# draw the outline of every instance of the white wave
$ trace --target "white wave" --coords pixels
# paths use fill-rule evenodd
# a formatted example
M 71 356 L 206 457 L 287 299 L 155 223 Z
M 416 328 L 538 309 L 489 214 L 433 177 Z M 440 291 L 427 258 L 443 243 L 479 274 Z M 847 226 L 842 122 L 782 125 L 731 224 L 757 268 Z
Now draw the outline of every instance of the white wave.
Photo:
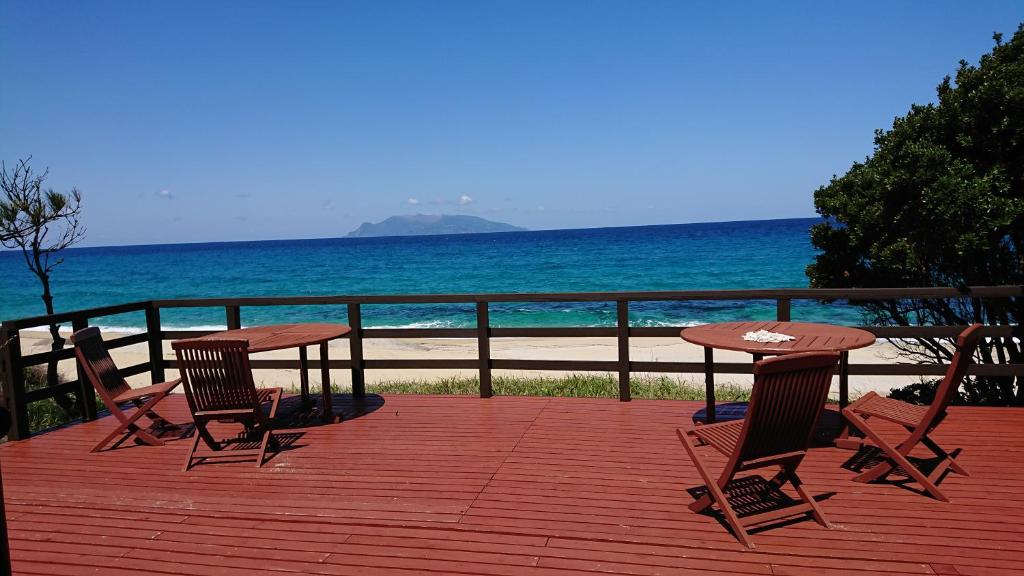
M 435 321 L 412 322 L 412 323 L 396 325 L 367 325 L 363 328 L 374 329 L 405 329 L 428 328 L 472 328 L 475 326 L 467 324 L 463 325 L 452 321 L 444 320 L 433 320 Z
M 227 330 L 227 325 L 199 325 L 183 326 L 165 325 L 161 327 L 165 331 L 222 331 Z M 242 327 L 250 327 L 243 324 Z
M 446 320 L 433 320 L 427 321 L 412 322 L 404 324 L 368 324 L 363 328 L 374 329 L 418 329 L 475 328 L 475 324 Z M 703 325 L 707 322 L 693 321 L 668 321 L 648 319 L 642 319 L 631 324 L 634 327 L 658 327 L 683 328 Z M 207 325 L 163 325 L 162 330 L 167 331 L 204 331 L 208 332 L 228 330 L 226 325 Z M 103 332 L 126 334 L 137 334 L 146 332 L 145 327 L 110 325 L 97 324 Z M 23 329 L 32 332 L 47 332 L 49 327 L 43 326 Z M 581 325 L 580 327 L 601 327 L 610 328 L 615 326 L 607 323 Z M 69 334 L 73 331 L 66 323 L 61 325 L 60 330 L 61 334 Z M 518 326 L 496 325 L 492 324 L 493 327 L 523 328 L 536 326 Z M 243 327 L 251 327 L 243 323 Z
M 103 332 L 126 334 L 137 334 L 146 332 L 146 328 L 112 325 L 95 325 Z M 21 329 L 24 331 L 31 332 L 49 332 L 48 326 L 38 326 Z M 68 323 L 63 323 L 59 325 L 59 332 L 62 334 L 70 334 L 74 331 Z
M 667 321 L 648 319 L 642 319 L 632 324 L 633 327 L 658 327 L 683 328 L 699 326 L 707 324 L 707 322 L 695 321 Z

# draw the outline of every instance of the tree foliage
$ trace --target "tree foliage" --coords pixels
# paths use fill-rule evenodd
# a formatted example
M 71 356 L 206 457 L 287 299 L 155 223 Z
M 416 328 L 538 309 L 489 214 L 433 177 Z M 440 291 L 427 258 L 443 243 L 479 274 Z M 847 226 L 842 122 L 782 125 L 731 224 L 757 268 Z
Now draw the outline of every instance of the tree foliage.
M 813 287 L 1024 285 L 1024 37 L 1024 23 L 1007 43 L 996 33 L 994 49 L 975 65 L 961 60 L 954 80 L 947 76 L 937 87 L 938 103 L 912 106 L 907 115 L 895 119 L 890 130 L 876 130 L 873 154 L 815 192 L 815 206 L 826 221 L 811 228 L 812 244 L 821 251 L 806 271 Z M 1018 326 L 1024 315 L 1024 300 L 986 301 L 968 298 L 944 301 L 863 302 L 872 322 L 891 325 L 990 323 Z M 973 381 L 964 389 L 967 401 L 1024 405 L 1024 387 L 1018 378 L 986 378 Z M 946 362 L 953 354 L 950 342 L 921 339 L 915 342 L 896 342 L 903 353 L 919 361 Z M 1021 344 L 1009 338 L 988 339 L 979 352 L 979 361 L 991 363 L 1022 362 Z
M 53 298 L 50 285 L 50 276 L 55 267 L 64 262 L 59 253 L 83 239 L 85 230 L 80 221 L 81 194 L 74 188 L 67 194 L 43 187 L 49 170 L 38 173 L 33 169 L 30 157 L 18 161 L 9 170 L 6 164 L 0 164 L 0 243 L 7 248 L 20 249 L 29 270 L 39 279 L 42 290 L 41 296 L 48 316 L 54 314 Z M 59 335 L 59 325 L 51 324 L 52 349 L 56 351 L 64 348 L 65 340 Z M 58 384 L 57 363 L 53 360 L 48 367 L 48 381 L 51 386 Z M 72 402 L 64 396 L 55 399 L 70 415 L 74 410 Z

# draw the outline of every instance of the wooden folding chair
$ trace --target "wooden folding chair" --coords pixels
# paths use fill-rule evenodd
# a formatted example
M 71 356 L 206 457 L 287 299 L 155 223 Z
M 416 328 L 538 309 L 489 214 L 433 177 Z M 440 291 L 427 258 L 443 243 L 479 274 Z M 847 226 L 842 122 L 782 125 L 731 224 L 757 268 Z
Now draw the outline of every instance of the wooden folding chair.
M 272 434 L 271 419 L 275 417 L 282 392 L 281 388 L 256 388 L 252 377 L 247 340 L 182 340 L 171 343 L 177 357 L 178 367 L 183 380 L 185 393 L 196 427 L 196 434 L 183 468 L 186 472 L 197 458 L 201 460 L 215 456 L 234 457 L 256 454 L 258 467 L 262 466 L 268 444 L 277 452 L 281 447 Z M 207 426 L 213 421 L 238 423 L 244 426 L 243 434 L 237 439 L 216 440 Z M 224 450 L 234 440 L 259 438 L 259 448 Z M 215 454 L 196 456 L 200 437 Z M 263 412 L 262 403 L 271 402 L 269 414 Z
M 123 436 L 119 443 L 132 436 L 141 442 L 155 446 L 165 445 L 162 440 L 137 424 L 138 419 L 144 416 L 151 421 L 151 428 L 159 430 L 178 429 L 178 425 L 170 422 L 155 412 L 154 407 L 162 400 L 180 383 L 180 379 L 132 389 L 121 375 L 105 347 L 99 327 L 88 327 L 75 332 L 70 338 L 75 347 L 75 354 L 84 375 L 92 385 L 109 411 L 120 424 L 90 451 L 97 452 L 118 436 Z M 130 404 L 136 408 L 135 412 L 129 415 L 122 410 L 121 405 Z
M 843 412 L 847 420 L 866 435 L 887 456 L 884 460 L 855 477 L 854 481 L 867 482 L 882 479 L 898 467 L 923 487 L 925 491 L 940 501 L 949 502 L 948 498 L 936 485 L 948 469 L 965 476 L 970 475 L 954 458 L 959 451 L 946 452 L 929 435 L 946 417 L 948 407 L 957 393 L 979 342 L 982 324 L 974 324 L 963 331 L 958 337 L 953 358 L 930 406 L 919 406 L 880 396 L 870 392 L 848 406 Z M 911 434 L 899 444 L 894 445 L 881 436 L 868 422 L 868 418 L 879 418 L 902 426 Z M 927 476 L 907 458 L 917 444 L 922 444 L 942 460 Z
M 810 513 L 816 521 L 827 528 L 832 528 L 815 500 L 806 492 L 796 471 L 807 452 L 819 418 L 827 398 L 832 376 L 840 357 L 837 352 L 809 352 L 779 356 L 754 363 L 754 384 L 745 419 L 699 426 L 685 433 L 679 428 L 676 433 L 705 483 L 708 492 L 688 506 L 695 512 L 702 512 L 717 504 L 737 538 L 750 549 L 756 547 L 744 528 Z M 772 490 L 779 490 L 789 481 L 802 503 L 740 517 L 727 497 L 729 486 L 738 472 L 777 465 L 781 470 L 767 483 Z M 708 445 L 729 458 L 718 479 L 714 479 L 696 447 Z M 693 445 L 691 437 L 696 438 L 698 446 Z

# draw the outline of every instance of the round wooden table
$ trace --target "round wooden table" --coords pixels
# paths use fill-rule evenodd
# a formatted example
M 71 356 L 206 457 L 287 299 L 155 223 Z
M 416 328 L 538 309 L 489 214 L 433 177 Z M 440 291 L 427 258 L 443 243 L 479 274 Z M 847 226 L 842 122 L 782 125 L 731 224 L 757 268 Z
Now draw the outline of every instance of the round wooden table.
M 309 403 L 308 346 L 320 345 L 320 365 L 322 382 L 322 417 L 328 420 L 332 418 L 332 408 L 329 367 L 328 341 L 342 337 L 350 332 L 352 328 L 343 324 L 312 323 L 282 324 L 250 327 L 218 332 L 201 337 L 201 339 L 231 339 L 248 340 L 249 353 L 256 353 L 298 347 L 299 351 L 300 380 L 302 400 L 305 406 Z
M 686 341 L 704 347 L 707 404 L 706 419 L 709 424 L 715 421 L 714 377 L 713 352 L 715 348 L 751 353 L 755 362 L 767 355 L 776 355 L 812 351 L 831 351 L 840 352 L 840 412 L 848 404 L 848 351 L 869 346 L 875 342 L 874 334 L 860 329 L 826 324 L 794 322 L 764 321 L 760 322 L 732 322 L 703 325 L 684 329 L 680 336 Z M 773 343 L 764 343 L 744 340 L 742 336 L 748 332 L 754 332 L 764 330 L 794 336 L 795 340 Z M 842 435 L 847 428 L 844 422 Z

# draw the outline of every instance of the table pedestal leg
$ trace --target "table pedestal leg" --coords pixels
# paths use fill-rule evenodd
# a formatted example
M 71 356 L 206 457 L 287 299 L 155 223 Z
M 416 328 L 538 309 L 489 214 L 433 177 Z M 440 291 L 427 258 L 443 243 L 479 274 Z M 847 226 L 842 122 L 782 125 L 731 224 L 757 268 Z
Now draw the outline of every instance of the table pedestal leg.
M 706 415 L 705 422 L 710 425 L 716 421 L 715 406 L 714 364 L 713 353 L 713 349 L 709 347 L 704 347 L 705 376 L 706 396 Z
M 839 448 L 855 450 L 860 448 L 863 444 L 863 440 L 859 437 L 855 435 L 851 435 L 851 431 L 849 423 L 842 412 L 849 403 L 848 376 L 849 378 L 849 352 L 843 351 L 840 356 L 839 387 L 839 412 L 840 432 L 834 444 Z
M 844 428 L 847 426 L 845 416 L 842 415 L 842 411 L 848 404 L 849 397 L 848 384 L 849 360 L 849 354 L 846 350 L 840 353 L 840 380 L 839 384 L 840 408 L 840 421 Z
M 309 395 L 309 381 L 308 372 L 309 368 L 307 350 L 308 349 L 304 346 L 299 347 L 300 381 L 301 402 L 303 407 L 308 407 L 310 402 Z
M 324 420 L 331 420 L 333 417 L 332 411 L 333 411 L 331 387 L 329 364 L 329 359 L 328 344 L 324 342 L 320 344 L 320 359 L 321 367 L 323 415 Z

